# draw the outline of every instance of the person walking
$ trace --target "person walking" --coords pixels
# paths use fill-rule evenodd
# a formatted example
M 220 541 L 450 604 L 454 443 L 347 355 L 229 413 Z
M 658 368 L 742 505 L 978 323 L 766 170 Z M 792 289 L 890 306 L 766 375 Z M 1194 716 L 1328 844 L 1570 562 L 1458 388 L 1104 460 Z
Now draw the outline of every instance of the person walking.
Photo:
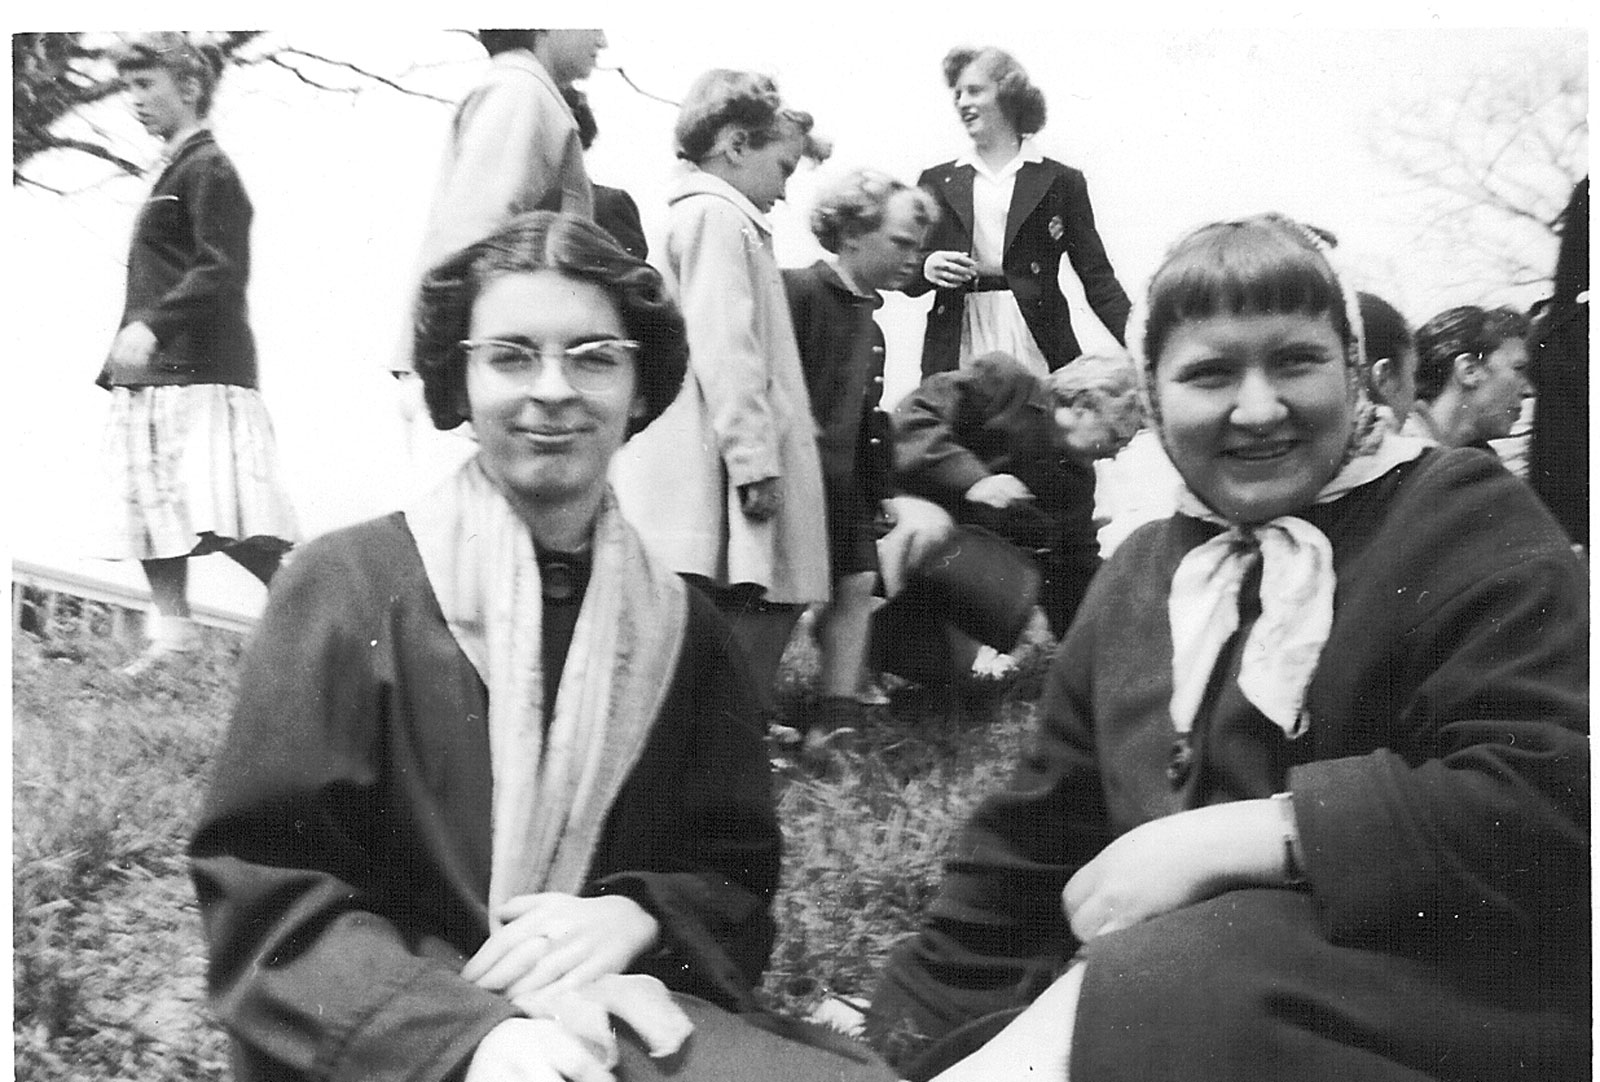
M 188 558 L 222 551 L 266 586 L 298 534 L 295 516 L 278 474 L 273 428 L 258 388 L 257 352 L 247 313 L 252 206 L 239 175 L 206 124 L 223 64 L 220 49 L 163 31 L 127 39 L 114 57 L 138 120 L 164 145 L 161 169 L 137 218 L 130 247 L 124 308 L 115 338 L 96 382 L 113 395 L 103 445 L 110 495 L 103 556 L 140 561 L 151 591 L 154 613 L 145 650 L 124 670 L 134 674 L 192 651 L 199 643 L 187 596 Z

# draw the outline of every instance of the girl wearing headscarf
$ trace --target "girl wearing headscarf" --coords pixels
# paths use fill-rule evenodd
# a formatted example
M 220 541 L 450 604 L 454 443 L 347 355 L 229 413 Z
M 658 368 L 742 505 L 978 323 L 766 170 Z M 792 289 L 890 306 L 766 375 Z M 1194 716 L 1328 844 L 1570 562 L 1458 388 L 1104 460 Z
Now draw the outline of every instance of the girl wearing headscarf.
M 1324 236 L 1271 215 L 1202 227 L 1170 251 L 1131 326 L 1153 419 L 1184 484 L 1176 514 L 1133 533 L 1098 575 L 1049 675 L 1038 738 L 1006 790 L 980 806 L 958 844 L 922 933 L 897 950 L 873 1009 L 883 1034 L 946 1039 L 905 1073 L 943 1079 L 1539 1079 L 1582 1076 L 1590 1063 L 1586 574 L 1535 497 L 1490 456 L 1404 439 L 1376 422 L 1363 388 L 1359 309 L 1333 268 Z

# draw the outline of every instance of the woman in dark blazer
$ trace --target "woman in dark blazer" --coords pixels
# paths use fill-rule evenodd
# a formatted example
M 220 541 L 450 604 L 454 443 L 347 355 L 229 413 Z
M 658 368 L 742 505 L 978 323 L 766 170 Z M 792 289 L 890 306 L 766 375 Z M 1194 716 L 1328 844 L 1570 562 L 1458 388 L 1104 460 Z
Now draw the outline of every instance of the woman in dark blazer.
M 118 72 L 139 121 L 165 144 L 161 169 L 137 218 L 130 247 L 123 316 L 97 382 L 113 396 L 103 443 L 107 486 L 98 555 L 140 561 L 152 592 L 148 648 L 124 671 L 135 674 L 160 661 L 174 661 L 199 645 L 187 598 L 187 558 L 221 551 L 266 585 L 297 534 L 295 518 L 278 475 L 273 429 L 258 387 L 256 347 L 246 315 L 252 206 L 236 170 L 205 125 L 223 63 L 219 49 L 175 32 L 155 32 L 126 40 L 116 54 Z
M 1082 282 L 1092 310 L 1120 342 L 1130 306 L 1097 233 L 1083 173 L 1039 154 L 1028 138 L 1043 127 L 1046 113 L 1043 95 L 1012 56 L 995 48 L 956 48 L 945 57 L 943 67 L 959 118 L 974 146 L 968 153 L 922 172 L 918 184 L 936 197 L 944 213 L 930 240 L 922 277 L 904 288 L 912 296 L 937 288 L 924 339 L 922 375 L 955 369 L 974 357 L 997 351 L 1011 353 L 1040 376 L 1081 354 L 1058 278 L 1063 253 Z

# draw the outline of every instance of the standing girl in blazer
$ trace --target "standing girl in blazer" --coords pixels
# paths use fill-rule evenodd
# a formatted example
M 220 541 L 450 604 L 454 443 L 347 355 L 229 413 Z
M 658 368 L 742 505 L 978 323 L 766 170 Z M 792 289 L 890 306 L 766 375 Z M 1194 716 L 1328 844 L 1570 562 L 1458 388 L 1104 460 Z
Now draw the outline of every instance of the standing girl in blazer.
M 104 442 L 110 490 L 105 557 L 141 560 L 155 607 L 148 650 L 128 668 L 130 672 L 193 648 L 198 640 L 186 596 L 188 557 L 222 551 L 266 585 L 297 533 L 292 509 L 279 482 L 271 423 L 257 388 L 256 346 L 246 316 L 251 205 L 234 167 L 204 125 L 223 60 L 215 46 L 196 46 L 180 33 L 160 32 L 133 39 L 122 50 L 116 63 L 140 122 L 165 144 L 164 165 L 137 219 L 129 255 L 125 308 L 98 383 L 114 395 Z
M 912 296 L 938 289 L 927 323 L 922 360 L 922 376 L 963 367 L 974 358 L 992 352 L 1008 352 L 1041 377 L 1082 353 L 1059 284 L 1060 260 L 1066 254 L 1098 319 L 1121 342 L 1130 306 L 1098 235 L 1083 173 L 1040 154 L 1030 139 L 1046 122 L 1045 98 L 1013 57 L 997 48 L 954 48 L 943 61 L 944 76 L 973 149 L 960 157 L 923 171 L 918 183 L 937 198 L 944 215 L 930 239 L 922 276 L 904 288 Z

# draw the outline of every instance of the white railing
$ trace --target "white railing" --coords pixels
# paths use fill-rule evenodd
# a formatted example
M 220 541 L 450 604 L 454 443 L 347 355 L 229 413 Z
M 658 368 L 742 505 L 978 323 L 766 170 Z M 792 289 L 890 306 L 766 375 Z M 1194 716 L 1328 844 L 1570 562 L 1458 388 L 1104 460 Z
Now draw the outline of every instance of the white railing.
M 58 596 L 70 596 L 107 606 L 111 612 L 113 633 L 120 636 L 130 613 L 141 615 L 149 609 L 150 595 L 147 589 L 113 582 L 24 560 L 12 560 L 12 628 L 14 633 L 22 625 L 24 610 L 29 606 L 28 591 L 37 592 L 46 611 L 40 625 L 46 624 Z M 191 604 L 192 618 L 201 625 L 246 634 L 254 625 L 255 619 L 209 605 Z

